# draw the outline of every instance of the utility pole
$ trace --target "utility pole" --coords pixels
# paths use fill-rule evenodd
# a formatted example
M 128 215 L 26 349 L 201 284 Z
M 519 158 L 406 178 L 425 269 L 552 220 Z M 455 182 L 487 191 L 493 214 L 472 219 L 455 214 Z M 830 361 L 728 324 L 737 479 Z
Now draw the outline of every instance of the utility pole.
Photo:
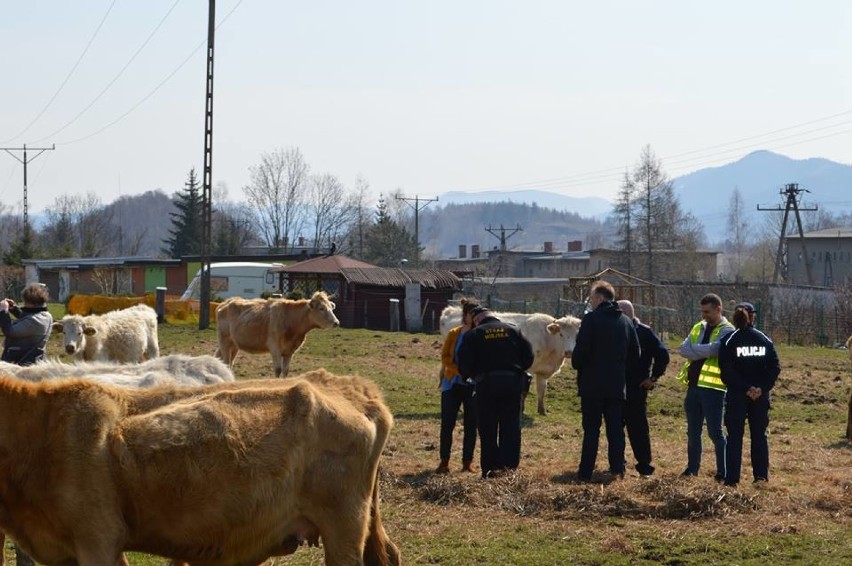
M 415 265 L 419 267 L 420 261 L 419 225 L 419 213 L 420 209 L 425 207 L 432 202 L 438 202 L 438 197 L 431 199 L 420 199 L 418 195 L 413 198 L 401 196 L 396 196 L 396 200 L 402 200 L 414 209 L 415 215 L 415 232 L 416 248 Z M 424 202 L 421 207 L 420 202 Z M 410 201 L 414 202 L 413 206 Z
M 810 285 L 814 285 L 810 259 L 807 253 L 806 246 L 800 214 L 800 211 L 816 211 L 819 207 L 807 208 L 800 208 L 798 204 L 799 193 L 811 191 L 799 187 L 798 183 L 789 183 L 779 190 L 779 194 L 786 196 L 785 207 L 763 208 L 758 204 L 757 211 L 784 211 L 780 236 L 773 274 L 772 283 L 777 285 L 779 272 L 785 280 L 788 274 L 788 265 L 787 252 L 785 245 L 787 234 L 787 224 L 790 211 L 794 212 L 802 248 L 808 283 Z
M 208 33 L 206 69 L 205 123 L 202 214 L 201 270 L 199 316 L 199 329 L 203 330 L 209 327 L 210 319 L 211 277 L 211 235 L 212 213 L 212 152 L 214 49 L 215 21 L 215 0 L 209 0 L 208 21 Z
M 32 161 L 46 151 L 50 151 L 55 150 L 55 143 L 50 147 L 40 148 L 28 148 L 33 151 L 39 152 L 28 159 L 27 147 L 25 143 L 21 148 L 0 148 L 17 160 L 23 165 L 23 214 L 24 230 L 29 231 L 28 212 L 28 163 Z M 18 157 L 13 151 L 22 151 L 22 158 Z
M 485 230 L 500 240 L 500 248 L 498 268 L 497 273 L 502 273 L 504 270 L 504 257 L 507 250 L 507 246 L 506 244 L 507 240 L 518 232 L 523 231 L 519 224 L 515 228 L 511 230 L 509 234 L 506 233 L 507 229 L 501 224 L 499 229 L 500 233 L 499 236 L 490 225 L 485 228 Z

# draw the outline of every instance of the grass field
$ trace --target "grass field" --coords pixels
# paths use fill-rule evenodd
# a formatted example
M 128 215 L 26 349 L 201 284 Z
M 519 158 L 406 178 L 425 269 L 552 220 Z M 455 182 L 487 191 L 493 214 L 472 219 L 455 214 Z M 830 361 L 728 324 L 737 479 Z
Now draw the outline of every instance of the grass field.
M 735 490 L 714 483 L 712 444 L 705 435 L 704 465 L 698 478 L 679 478 L 686 462 L 686 437 L 682 403 L 685 388 L 674 379 L 681 360 L 675 353 L 670 369 L 650 396 L 649 409 L 657 474 L 645 480 L 632 471 L 632 455 L 628 447 L 628 473 L 625 481 L 610 482 L 605 474 L 596 474 L 594 484 L 577 484 L 573 478 L 579 459 L 581 436 L 579 407 L 573 371 L 566 368 L 551 381 L 548 393 L 549 416 L 535 415 L 534 396 L 528 399 L 523 431 L 522 462 L 517 475 L 486 481 L 460 471 L 460 426 L 455 437 L 451 473 L 442 477 L 431 473 L 437 464 L 440 395 L 436 385 L 440 345 L 437 335 L 342 329 L 312 332 L 291 365 L 291 375 L 322 366 L 335 373 L 357 373 L 373 379 L 382 387 L 396 423 L 382 461 L 382 510 L 389 535 L 399 545 L 405 563 L 426 565 L 701 564 L 852 564 L 852 445 L 844 439 L 852 369 L 846 351 L 778 346 L 783 370 L 774 394 L 770 426 L 771 481 L 766 484 L 743 483 Z M 163 325 L 160 331 L 161 353 L 213 354 L 216 345 L 215 330 L 198 331 L 194 326 Z M 240 355 L 234 367 L 238 380 L 271 376 L 271 361 L 267 355 Z M 321 549 L 301 549 L 293 556 L 273 560 L 277 564 L 323 564 Z M 132 554 L 132 564 L 164 564 L 163 559 Z M 743 468 L 744 483 L 751 473 L 746 437 Z M 606 467 L 605 442 L 602 438 L 598 469 Z M 53 337 L 48 354 L 60 353 L 59 337 Z

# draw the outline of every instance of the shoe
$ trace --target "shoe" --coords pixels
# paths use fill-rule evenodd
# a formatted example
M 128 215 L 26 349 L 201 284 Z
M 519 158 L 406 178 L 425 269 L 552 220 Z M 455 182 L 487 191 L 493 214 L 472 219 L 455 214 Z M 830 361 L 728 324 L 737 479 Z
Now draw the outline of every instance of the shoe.
M 655 467 L 649 464 L 638 464 L 634 467 L 641 477 L 647 477 L 652 476 L 655 470 Z
M 759 476 L 754 478 L 753 483 L 769 482 L 768 481 L 768 479 L 763 477 L 759 477 Z
M 584 475 L 577 471 L 576 478 L 579 483 L 591 483 L 592 481 L 592 476 L 590 475 L 586 476 Z
M 616 481 L 624 480 L 625 475 L 624 472 L 610 472 L 611 480 Z
M 475 472 L 472 468 L 472 461 L 464 461 L 463 464 L 461 471 L 464 472 Z
M 699 474 L 697 472 L 693 472 L 688 469 L 684 470 L 680 475 L 682 477 L 695 477 Z
M 725 480 L 724 483 L 725 486 L 730 487 L 736 487 L 738 486 L 738 482 L 736 481 L 729 480 Z
M 449 473 L 449 459 L 442 459 L 439 465 L 435 470 L 435 474 L 445 474 Z
M 725 481 L 725 477 L 722 475 L 717 474 L 715 475 L 714 476 L 714 480 L 719 483 L 721 483 Z

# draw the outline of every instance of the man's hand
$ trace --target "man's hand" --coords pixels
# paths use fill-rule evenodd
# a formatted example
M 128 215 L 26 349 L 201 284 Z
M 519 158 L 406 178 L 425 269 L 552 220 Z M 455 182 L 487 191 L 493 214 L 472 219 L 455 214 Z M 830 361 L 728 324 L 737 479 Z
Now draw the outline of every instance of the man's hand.
M 752 386 L 747 390 L 746 394 L 752 401 L 756 401 L 762 394 L 762 388 Z
M 0 303 L 0 312 L 8 312 L 9 310 L 9 304 L 8 299 L 3 299 Z
M 651 390 L 655 387 L 655 383 L 652 379 L 648 378 L 647 378 L 640 383 L 640 387 L 646 390 Z

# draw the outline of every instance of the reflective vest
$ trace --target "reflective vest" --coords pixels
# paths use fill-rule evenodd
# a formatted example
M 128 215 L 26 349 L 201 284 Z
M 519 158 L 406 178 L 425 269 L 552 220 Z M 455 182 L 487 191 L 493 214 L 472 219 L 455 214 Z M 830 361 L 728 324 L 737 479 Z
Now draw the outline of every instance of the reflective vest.
M 701 368 L 697 384 L 698 387 L 704 387 L 722 391 L 726 391 L 726 387 L 721 378 L 721 373 L 719 365 L 718 356 L 705 359 Z M 694 325 L 690 333 L 690 342 L 695 345 L 699 342 L 702 332 L 705 327 L 705 322 L 700 322 Z M 728 327 L 733 328 L 733 325 L 724 318 L 714 329 L 710 337 L 710 342 L 714 342 L 722 329 Z M 692 361 L 688 359 L 682 367 L 678 376 L 679 381 L 688 384 L 688 369 Z

